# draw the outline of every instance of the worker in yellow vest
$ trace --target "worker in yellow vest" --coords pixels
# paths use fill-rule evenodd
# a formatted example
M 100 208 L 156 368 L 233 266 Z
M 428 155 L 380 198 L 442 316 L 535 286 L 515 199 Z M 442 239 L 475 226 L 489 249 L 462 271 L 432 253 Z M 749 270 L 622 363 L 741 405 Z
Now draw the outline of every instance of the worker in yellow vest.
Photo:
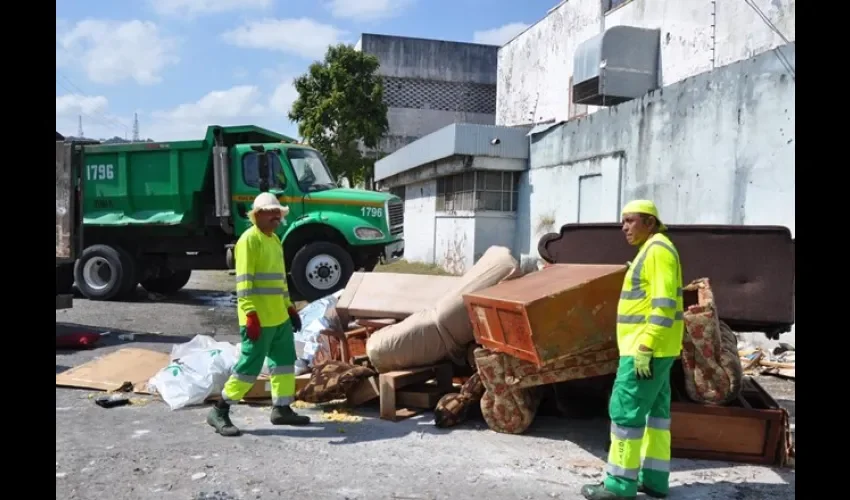
M 606 476 L 602 484 L 585 485 L 580 492 L 589 500 L 634 499 L 639 491 L 655 498 L 664 498 L 668 495 L 671 451 L 670 414 L 671 393 L 670 380 L 671 367 L 681 353 L 684 327 L 683 321 L 682 274 L 678 252 L 665 233 L 666 227 L 660 220 L 655 203 L 645 200 L 636 200 L 627 204 L 622 211 L 622 227 L 628 243 L 639 248 L 636 258 L 626 273 L 617 310 L 617 337 L 620 359 L 609 407 L 611 423 L 611 440 Z
M 221 398 L 208 414 L 207 421 L 221 436 L 237 436 L 241 433 L 229 417 L 230 405 L 238 403 L 253 386 L 268 356 L 272 402 L 271 423 L 275 425 L 305 425 L 310 423 L 309 417 L 297 415 L 290 407 L 295 391 L 295 365 L 296 357 L 293 332 L 301 329 L 300 318 L 289 296 L 281 241 L 275 231 L 289 211 L 288 207 L 282 206 L 276 196 L 266 192 L 256 196 L 249 217 L 253 226 L 242 234 L 235 247 L 237 307 L 241 339 L 241 355 L 222 391 Z

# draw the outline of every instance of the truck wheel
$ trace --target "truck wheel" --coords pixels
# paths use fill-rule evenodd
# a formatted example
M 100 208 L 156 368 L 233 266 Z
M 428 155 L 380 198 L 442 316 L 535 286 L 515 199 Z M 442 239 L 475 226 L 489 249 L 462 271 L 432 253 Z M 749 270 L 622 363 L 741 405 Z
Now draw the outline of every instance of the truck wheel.
M 98 244 L 85 249 L 74 267 L 74 278 L 82 295 L 91 300 L 111 300 L 126 292 L 127 284 L 134 281 L 132 262 L 128 262 L 126 253 L 110 246 Z
M 296 287 L 305 300 L 312 301 L 333 293 L 345 287 L 353 271 L 354 266 L 352 258 L 347 251 L 338 245 L 330 242 L 321 241 L 308 244 L 297 251 L 292 261 L 291 276 Z
M 139 283 L 137 278 L 138 272 L 135 258 L 128 252 L 122 248 L 116 246 L 115 248 L 118 252 L 122 261 L 124 270 L 124 280 L 120 291 L 116 297 L 119 298 L 132 298 Z
M 145 280 L 141 282 L 142 287 L 147 291 L 151 293 L 168 294 L 174 293 L 180 290 L 187 284 L 191 277 L 191 270 L 176 270 L 162 276 Z
M 229 270 L 235 269 L 235 262 L 234 247 L 230 246 L 226 248 L 226 253 L 225 257 L 226 261 L 226 265 Z
M 74 264 L 67 264 L 65 265 L 57 266 L 56 271 L 56 295 L 63 295 L 72 293 L 72 289 L 74 281 Z

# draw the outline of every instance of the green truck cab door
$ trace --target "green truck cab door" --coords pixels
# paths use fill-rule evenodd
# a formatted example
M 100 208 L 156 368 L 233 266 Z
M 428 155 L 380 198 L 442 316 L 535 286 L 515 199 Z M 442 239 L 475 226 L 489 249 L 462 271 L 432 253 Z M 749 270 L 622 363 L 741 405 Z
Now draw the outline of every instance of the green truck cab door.
M 290 203 L 293 197 L 286 195 L 291 188 L 281 163 L 280 153 L 279 149 L 272 149 L 264 150 L 255 146 L 240 146 L 235 147 L 237 152 L 234 159 L 234 168 L 232 169 L 233 215 L 235 230 L 237 237 L 250 228 L 252 224 L 248 216 L 254 199 L 262 192 L 267 191 L 278 197 L 282 204 L 289 206 L 290 211 L 286 218 L 286 224 L 282 224 L 277 232 L 281 238 L 285 232 L 285 226 L 297 218 L 302 212 L 301 203 Z

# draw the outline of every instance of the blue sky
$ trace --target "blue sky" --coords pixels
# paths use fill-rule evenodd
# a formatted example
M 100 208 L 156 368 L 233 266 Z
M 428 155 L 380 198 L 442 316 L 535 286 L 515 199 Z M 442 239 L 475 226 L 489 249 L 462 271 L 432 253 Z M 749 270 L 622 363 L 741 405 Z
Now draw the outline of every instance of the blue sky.
M 162 141 L 201 138 L 208 124 L 258 124 L 296 137 L 298 128 L 285 117 L 296 95 L 291 80 L 304 72 L 312 61 L 321 59 L 329 43 L 355 43 L 363 32 L 485 43 L 500 45 L 543 16 L 558 0 L 140 0 L 136 2 L 96 0 L 57 0 L 56 65 L 57 131 L 76 136 L 80 115 L 86 137 L 132 136 L 133 114 L 139 114 L 140 136 Z

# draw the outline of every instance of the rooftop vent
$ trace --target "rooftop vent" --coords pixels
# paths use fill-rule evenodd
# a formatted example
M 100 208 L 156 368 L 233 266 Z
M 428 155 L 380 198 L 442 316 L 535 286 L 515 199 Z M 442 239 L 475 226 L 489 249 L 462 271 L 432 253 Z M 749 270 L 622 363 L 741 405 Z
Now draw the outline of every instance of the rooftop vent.
M 656 29 L 646 29 L 627 26 L 614 26 L 579 45 L 574 55 L 573 102 L 577 104 L 604 106 L 612 106 L 642 96 L 658 87 L 658 70 L 660 31 Z

